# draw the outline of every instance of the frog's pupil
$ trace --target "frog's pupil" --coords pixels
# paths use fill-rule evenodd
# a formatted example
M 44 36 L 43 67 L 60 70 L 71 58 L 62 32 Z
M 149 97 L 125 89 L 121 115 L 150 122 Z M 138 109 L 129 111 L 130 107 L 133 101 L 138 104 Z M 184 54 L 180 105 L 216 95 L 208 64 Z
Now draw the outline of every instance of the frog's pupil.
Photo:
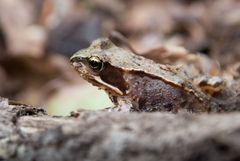
M 99 66 L 99 62 L 95 61 L 96 60 L 91 60 L 90 62 L 91 66 L 95 68 Z

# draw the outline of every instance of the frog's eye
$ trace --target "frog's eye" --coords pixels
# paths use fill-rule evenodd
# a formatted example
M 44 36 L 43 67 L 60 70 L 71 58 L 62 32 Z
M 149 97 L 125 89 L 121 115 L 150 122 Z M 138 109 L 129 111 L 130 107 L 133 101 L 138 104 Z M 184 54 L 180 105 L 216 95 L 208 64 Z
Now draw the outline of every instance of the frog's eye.
M 88 61 L 89 65 L 93 70 L 97 71 L 101 71 L 103 67 L 103 63 L 98 57 L 94 56 L 90 57 L 89 57 Z

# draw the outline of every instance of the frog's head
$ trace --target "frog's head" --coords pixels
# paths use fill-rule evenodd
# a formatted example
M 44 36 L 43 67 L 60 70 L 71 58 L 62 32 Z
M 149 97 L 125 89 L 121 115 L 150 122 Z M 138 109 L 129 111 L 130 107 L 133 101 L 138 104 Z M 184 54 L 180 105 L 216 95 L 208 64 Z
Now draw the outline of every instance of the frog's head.
M 89 48 L 81 50 L 74 54 L 70 59 L 71 63 L 84 79 L 96 86 L 116 96 L 121 96 L 125 94 L 128 87 L 126 82 L 124 81 L 123 74 L 124 71 L 120 68 L 116 67 L 111 62 L 112 57 L 108 55 L 110 54 L 108 53 L 112 53 L 107 50 L 116 47 L 109 39 L 102 38 L 94 41 Z

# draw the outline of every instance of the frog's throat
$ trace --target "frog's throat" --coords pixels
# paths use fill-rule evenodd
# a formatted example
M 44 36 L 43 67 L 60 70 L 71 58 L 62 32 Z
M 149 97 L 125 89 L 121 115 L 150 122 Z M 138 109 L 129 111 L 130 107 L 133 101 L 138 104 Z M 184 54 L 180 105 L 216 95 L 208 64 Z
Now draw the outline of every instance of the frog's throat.
M 99 88 L 111 93 L 111 94 L 121 96 L 125 95 L 124 94 L 121 90 L 116 87 L 113 86 L 101 80 L 102 79 L 98 76 L 83 76 L 83 78 L 84 78 L 88 81 L 95 86 L 99 87 Z

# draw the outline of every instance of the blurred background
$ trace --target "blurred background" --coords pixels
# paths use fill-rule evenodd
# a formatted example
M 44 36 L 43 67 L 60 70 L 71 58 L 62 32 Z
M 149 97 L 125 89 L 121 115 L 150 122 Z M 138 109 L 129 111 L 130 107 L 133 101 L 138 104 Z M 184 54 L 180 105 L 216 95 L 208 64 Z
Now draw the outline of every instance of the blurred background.
M 117 31 L 126 37 L 134 49 L 139 53 L 145 53 L 159 46 L 181 46 L 194 53 L 200 53 L 210 57 L 223 69 L 229 66 L 240 62 L 240 0 L 121 0 L 21 0 L 0 0 L 0 96 L 6 97 L 12 100 L 16 100 L 20 102 L 37 106 L 45 107 L 49 114 L 58 115 L 68 115 L 69 112 L 80 108 L 85 109 L 97 109 L 112 106 L 111 102 L 106 94 L 81 79 L 71 66 L 69 62 L 69 58 L 72 54 L 80 49 L 88 47 L 91 41 L 97 38 L 109 36 L 113 31 Z

